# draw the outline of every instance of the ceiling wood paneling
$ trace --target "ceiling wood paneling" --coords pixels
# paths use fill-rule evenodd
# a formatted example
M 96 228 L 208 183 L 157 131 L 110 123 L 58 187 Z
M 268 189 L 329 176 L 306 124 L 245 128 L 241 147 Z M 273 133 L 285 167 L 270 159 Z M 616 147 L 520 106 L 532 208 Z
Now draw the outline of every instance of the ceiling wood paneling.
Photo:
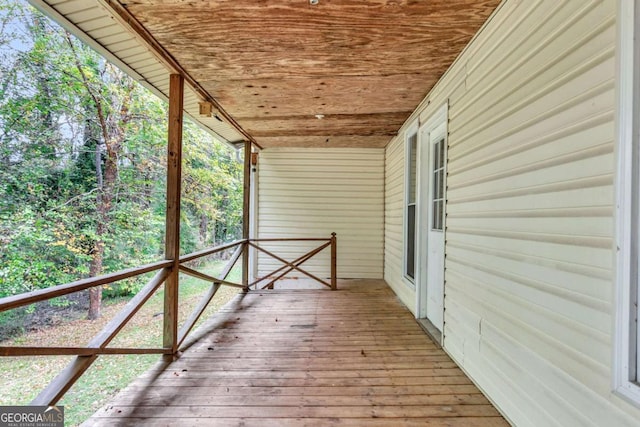
M 384 146 L 425 96 L 496 7 L 500 0 L 320 0 L 317 6 L 310 6 L 307 0 L 132 0 L 122 4 L 209 94 L 262 146 L 339 146 L 372 147 Z M 318 113 L 326 116 L 321 120 L 315 118 Z

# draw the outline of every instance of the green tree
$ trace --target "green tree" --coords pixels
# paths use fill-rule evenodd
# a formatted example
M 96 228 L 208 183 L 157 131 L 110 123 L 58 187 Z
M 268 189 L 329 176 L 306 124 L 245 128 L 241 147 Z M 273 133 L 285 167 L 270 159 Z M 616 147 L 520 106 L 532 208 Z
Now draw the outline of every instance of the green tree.
M 188 225 L 184 228 L 197 230 L 198 242 L 191 245 L 201 247 L 213 245 L 237 238 L 241 236 L 242 176 L 242 165 L 236 161 L 232 152 L 221 144 L 212 144 L 209 136 L 195 126 L 185 126 L 183 181 L 183 208 L 186 213 L 183 222 L 188 221 Z
M 111 64 L 22 1 L 0 0 L 0 296 L 42 288 L 155 260 L 162 256 L 164 229 L 167 105 Z M 241 226 L 241 165 L 234 159 L 234 153 L 188 120 L 185 127 L 183 203 L 182 225 L 184 250 L 193 250 L 239 237 Z M 89 317 L 98 317 L 102 291 L 97 290 L 91 296 Z M 135 290 L 135 282 L 109 289 L 108 296 Z

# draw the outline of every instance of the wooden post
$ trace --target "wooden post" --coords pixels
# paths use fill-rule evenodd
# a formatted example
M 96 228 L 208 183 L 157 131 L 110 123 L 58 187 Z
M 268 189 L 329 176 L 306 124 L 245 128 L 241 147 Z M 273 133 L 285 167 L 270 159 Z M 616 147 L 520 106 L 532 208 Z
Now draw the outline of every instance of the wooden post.
M 336 233 L 332 231 L 331 238 L 331 289 L 336 291 L 337 287 L 337 244 Z
M 250 225 L 250 193 L 251 187 L 250 183 L 251 177 L 251 171 L 252 143 L 249 141 L 245 141 L 244 146 L 244 169 L 243 192 L 243 239 L 249 239 Z M 243 248 L 242 271 L 242 284 L 245 288 L 243 289 L 248 292 L 249 274 L 249 245 L 245 243 Z
M 164 309 L 163 348 L 171 349 L 172 354 L 177 353 L 178 337 L 178 329 L 177 325 L 178 315 L 180 235 L 180 214 L 181 180 L 183 110 L 184 80 L 181 74 L 171 74 L 170 78 L 167 165 L 166 219 L 165 248 L 165 259 L 173 260 L 172 269 L 165 282 Z

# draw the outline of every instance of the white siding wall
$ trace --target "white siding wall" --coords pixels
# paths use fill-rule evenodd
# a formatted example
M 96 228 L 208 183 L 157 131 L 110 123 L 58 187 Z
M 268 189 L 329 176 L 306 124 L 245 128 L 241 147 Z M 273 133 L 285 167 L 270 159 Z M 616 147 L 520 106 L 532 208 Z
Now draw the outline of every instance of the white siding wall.
M 384 149 L 313 149 L 271 148 L 261 151 L 259 160 L 258 237 L 263 238 L 296 237 L 330 237 L 330 232 L 336 232 L 338 241 L 338 278 L 383 278 Z M 308 244 L 294 245 L 288 244 L 268 244 L 286 259 L 292 260 L 313 247 Z M 314 274 L 327 277 L 329 262 L 329 251 L 324 251 L 319 258 L 314 258 L 302 266 Z M 262 254 L 259 258 L 259 275 L 265 274 L 282 264 Z M 304 277 L 296 272 L 295 277 Z
M 640 411 L 611 393 L 613 309 L 613 206 L 616 0 L 586 1 L 507 1 L 429 95 L 419 114 L 422 123 L 448 99 L 449 103 L 449 144 L 444 345 L 447 351 L 517 426 L 640 426 Z M 402 172 L 398 170 L 404 159 L 400 136 L 387 147 L 386 248 L 385 279 L 412 308 L 411 296 L 402 282 Z
M 384 276 L 385 280 L 405 305 L 415 313 L 415 291 L 413 286 L 403 277 L 404 273 L 404 237 L 403 232 L 405 193 L 404 185 L 405 181 L 405 150 L 404 135 L 400 135 L 396 140 L 389 144 L 386 151 L 385 164 L 385 261 Z

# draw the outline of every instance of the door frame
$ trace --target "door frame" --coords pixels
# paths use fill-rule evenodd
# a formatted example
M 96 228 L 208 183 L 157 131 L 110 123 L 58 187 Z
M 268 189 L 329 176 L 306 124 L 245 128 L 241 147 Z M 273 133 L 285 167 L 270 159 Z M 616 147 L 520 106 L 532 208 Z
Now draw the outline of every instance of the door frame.
M 420 125 L 418 132 L 418 163 L 417 167 L 418 177 L 416 208 L 417 217 L 416 222 L 416 250 L 417 256 L 415 281 L 416 297 L 416 319 L 427 319 L 427 258 L 428 250 L 427 245 L 428 233 L 424 228 L 429 226 L 428 209 L 430 208 L 429 191 L 431 185 L 430 168 L 430 144 L 426 146 L 430 133 L 443 125 L 445 126 L 444 133 L 445 164 L 444 175 L 445 179 L 444 194 L 444 212 L 443 225 L 445 236 L 445 250 L 446 248 L 446 182 L 448 166 L 447 158 L 448 146 L 448 101 L 433 112 L 424 123 Z M 442 315 L 444 320 L 444 297 L 443 294 Z M 444 321 L 440 332 L 444 338 Z M 426 135 L 427 141 L 423 140 Z

